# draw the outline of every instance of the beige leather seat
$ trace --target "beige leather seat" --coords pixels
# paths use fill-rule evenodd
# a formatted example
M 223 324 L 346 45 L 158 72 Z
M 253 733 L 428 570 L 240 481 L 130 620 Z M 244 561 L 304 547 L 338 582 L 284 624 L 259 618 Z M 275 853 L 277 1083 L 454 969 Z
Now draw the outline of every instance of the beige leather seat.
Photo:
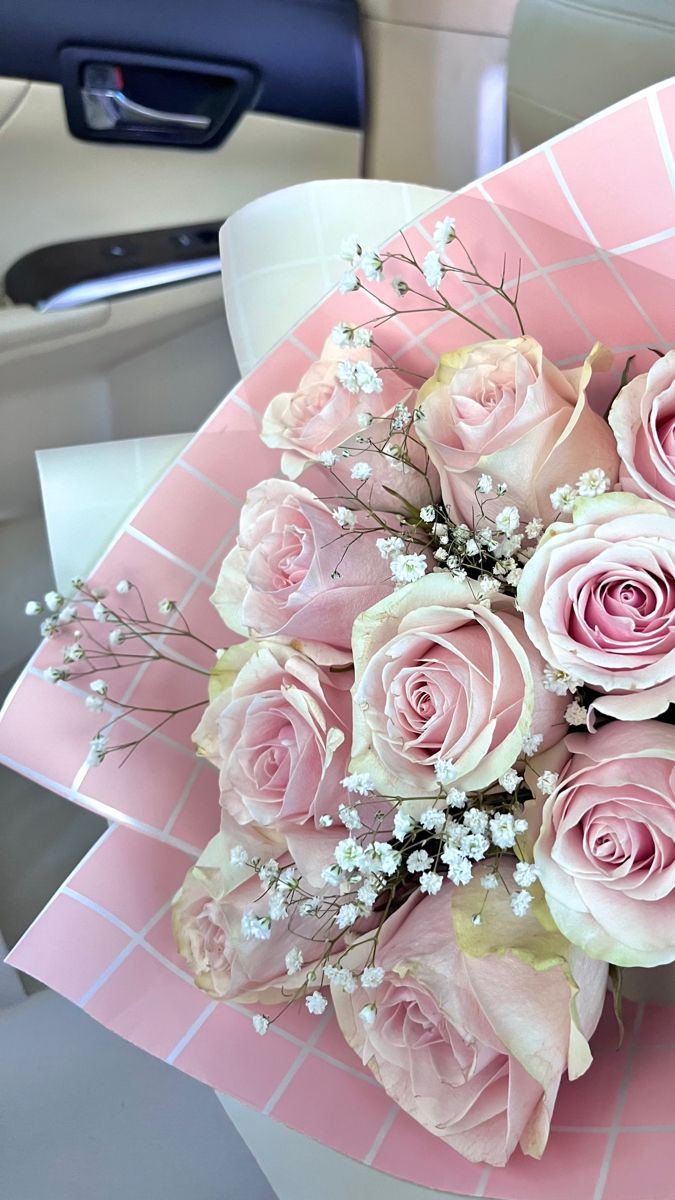
M 581 120 L 651 84 L 675 74 L 675 0 L 520 0 L 513 23 L 509 60 L 508 102 L 511 157 L 530 149 Z

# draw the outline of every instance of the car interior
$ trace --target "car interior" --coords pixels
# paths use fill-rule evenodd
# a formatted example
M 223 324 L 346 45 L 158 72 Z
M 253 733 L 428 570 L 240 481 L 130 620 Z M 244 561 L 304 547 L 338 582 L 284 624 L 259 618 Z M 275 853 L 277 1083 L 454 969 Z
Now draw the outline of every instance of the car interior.
M 125 483 L 128 510 L 232 386 L 340 276 L 339 239 L 357 228 L 376 243 L 440 198 L 644 86 L 671 76 L 675 59 L 675 7 L 670 0 L 219 0 L 96 0 L 0 0 L 0 702 L 35 647 L 35 626 L 24 617 L 25 602 L 70 577 L 93 524 L 97 535 L 88 550 L 95 558 L 127 512 L 119 506 L 119 460 L 106 458 L 111 442 L 134 444 L 134 465 Z M 7 1200 L 155 1196 L 150 1150 L 134 1141 L 132 1114 L 150 1111 L 157 1086 L 164 1094 L 148 1127 L 156 1149 L 177 1134 L 187 1108 L 204 1141 L 220 1143 L 215 1159 L 206 1154 L 191 1181 L 205 1196 L 272 1197 L 269 1186 L 216 1105 L 206 1113 L 199 1085 L 173 1074 L 95 1029 L 29 979 L 0 964 L 0 1095 L 21 1094 L 33 1139 L 52 1129 L 43 1163 L 32 1162 L 28 1143 L 0 1116 L 0 1164 L 5 1137 L 14 1142 L 9 1184 L 0 1176 L 0 1193 Z M 0 950 L 11 947 L 106 826 L 106 822 L 0 767 Z M 125 1155 L 137 1157 L 132 1191 L 117 1156 L 101 1148 L 84 1096 L 106 1072 L 112 1081 L 97 1117 L 119 1130 Z M 53 1086 L 68 1075 L 89 1081 L 66 1089 L 73 1110 L 61 1126 L 46 1095 L 36 1103 L 45 1053 Z M 96 500 L 82 498 L 83 463 L 98 474 Z M 219 1193 L 208 1172 L 221 1171 L 226 1157 L 232 1177 Z M 127 1089 L 130 1111 L 120 1124 L 114 1088 Z M 170 1200 L 184 1186 L 179 1166 L 162 1194 Z M 73 1146 L 73 1164 L 59 1163 L 59 1139 Z M 85 1169 L 102 1182 L 98 1191 L 83 1180 Z

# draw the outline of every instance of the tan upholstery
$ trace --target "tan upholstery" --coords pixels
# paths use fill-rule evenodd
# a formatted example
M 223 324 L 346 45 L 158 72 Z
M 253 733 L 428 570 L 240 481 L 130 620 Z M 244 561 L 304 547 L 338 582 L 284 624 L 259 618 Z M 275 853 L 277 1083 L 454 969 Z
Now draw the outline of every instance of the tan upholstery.
M 512 158 L 636 91 L 675 74 L 675 0 L 520 0 L 513 25 L 509 61 L 509 128 Z

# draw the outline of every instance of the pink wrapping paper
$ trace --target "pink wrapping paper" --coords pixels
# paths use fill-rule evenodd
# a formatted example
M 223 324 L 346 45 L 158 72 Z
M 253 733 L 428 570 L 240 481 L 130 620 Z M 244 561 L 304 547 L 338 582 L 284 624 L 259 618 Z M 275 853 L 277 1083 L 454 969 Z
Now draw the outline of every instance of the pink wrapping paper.
M 169 903 L 186 870 L 218 827 L 217 775 L 189 749 L 194 716 L 176 717 L 121 768 L 110 758 L 94 770 L 84 765 L 90 738 L 102 721 L 84 708 L 77 682 L 53 688 L 41 671 L 61 656 L 49 643 L 38 650 L 8 699 L 0 725 L 0 760 L 52 790 L 111 819 L 112 825 L 13 950 L 8 961 L 65 995 L 115 1032 L 200 1079 L 339 1151 L 420 1186 L 506 1200 L 672 1200 L 675 1162 L 675 1030 L 670 1009 L 627 1004 L 627 1036 L 620 1052 L 609 1012 L 592 1042 L 596 1061 L 586 1077 L 562 1086 L 549 1145 L 540 1163 L 517 1154 L 503 1170 L 468 1163 L 396 1108 L 343 1042 L 330 1011 L 320 1019 L 291 1009 L 262 1041 L 254 1032 L 246 1008 L 213 1003 L 191 983 L 172 944 Z M 505 254 L 509 279 L 522 270 L 520 306 L 525 325 L 559 365 L 577 365 L 597 338 L 617 351 L 616 366 L 594 393 L 601 404 L 612 394 L 627 354 L 637 352 L 635 371 L 654 361 L 644 347 L 667 348 L 675 342 L 675 80 L 631 98 L 462 191 L 406 229 L 406 237 L 421 258 L 430 247 L 434 222 L 450 214 L 484 273 L 499 272 Z M 260 415 L 273 394 L 293 388 L 336 322 L 361 320 L 380 311 L 366 295 L 330 293 L 230 395 L 136 511 L 95 572 L 94 581 L 110 586 L 124 576 L 139 584 L 149 607 L 167 594 L 180 602 L 194 628 L 216 646 L 232 640 L 207 601 L 221 561 L 235 536 L 239 508 L 248 486 L 279 472 L 279 457 L 258 440 Z M 438 353 L 476 339 L 460 319 L 409 313 L 389 322 L 378 338 L 409 370 L 431 374 Z M 163 665 L 128 669 L 125 698 L 144 704 L 175 694 L 183 705 L 202 698 L 203 679 Z M 453 301 L 500 336 L 509 333 L 495 300 L 456 280 Z M 210 666 L 206 652 L 195 660 Z

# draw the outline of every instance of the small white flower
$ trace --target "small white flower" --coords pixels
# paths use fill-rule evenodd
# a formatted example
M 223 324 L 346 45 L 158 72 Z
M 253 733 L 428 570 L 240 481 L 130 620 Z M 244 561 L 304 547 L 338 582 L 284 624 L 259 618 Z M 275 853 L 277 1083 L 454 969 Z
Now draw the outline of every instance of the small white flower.
M 476 834 L 483 834 L 487 831 L 489 817 L 486 812 L 477 808 L 473 807 L 464 812 L 462 818 L 462 823 L 465 828 Z
M 351 529 L 355 527 L 356 523 L 356 514 L 351 510 L 341 505 L 332 510 L 332 514 L 337 524 L 344 529 Z
M 534 518 L 529 521 L 525 527 L 525 536 L 530 540 L 537 540 L 541 535 L 544 529 L 544 522 L 539 518 Z
M 415 582 L 422 578 L 427 572 L 427 563 L 424 555 L 419 553 L 397 555 L 390 560 L 390 569 L 393 580 L 398 584 L 402 585 Z
M 375 786 L 369 773 L 355 773 L 345 777 L 341 781 L 341 786 L 351 793 L 356 793 L 363 796 L 367 796 L 375 790 Z
M 269 1019 L 261 1014 L 253 1014 L 252 1021 L 255 1032 L 261 1036 L 265 1035 L 269 1026 Z
M 457 770 L 450 758 L 441 758 L 434 764 L 434 771 L 437 782 L 443 787 L 450 785 L 457 779 Z
M 399 841 L 403 841 L 412 828 L 414 823 L 412 817 L 407 813 L 398 808 L 394 818 L 393 829 L 394 837 Z
M 372 474 L 372 468 L 367 462 L 356 462 L 352 468 L 351 475 L 352 479 L 361 482 L 366 482 Z
M 316 916 L 319 912 L 321 908 L 321 901 L 319 897 L 311 897 L 299 904 L 299 911 L 301 916 Z
M 338 460 L 337 456 L 333 450 L 325 450 L 319 456 L 319 462 L 324 466 L 328 468 L 334 466 Z
M 94 740 L 93 740 L 84 764 L 88 767 L 93 768 L 101 765 L 105 757 L 105 750 L 94 744 Z
M 339 254 L 340 258 L 347 262 L 353 267 L 357 266 L 362 252 L 362 250 L 358 240 L 357 235 L 352 233 L 344 237 L 340 245 Z
M 287 919 L 288 915 L 288 908 L 287 901 L 283 893 L 276 889 L 268 895 L 268 908 L 269 916 L 271 921 L 282 921 Z
M 323 814 L 319 819 L 319 826 L 322 828 L 330 828 L 333 824 L 333 818 L 327 814 Z
M 543 682 L 546 689 L 557 695 L 562 696 L 569 692 L 573 693 L 581 686 L 582 681 L 563 670 L 546 666 L 543 673 Z
M 460 851 L 468 858 L 474 861 L 481 861 L 484 857 L 490 845 L 489 839 L 485 837 L 482 833 L 469 831 L 463 837 L 459 847 Z
M 25 614 L 29 616 L 35 616 L 39 615 L 44 611 L 44 607 L 41 602 L 35 601 L 29 601 L 25 607 Z
M 287 953 L 285 957 L 285 963 L 287 975 L 292 976 L 299 973 L 304 963 L 304 959 L 303 954 L 299 947 L 292 947 Z
M 326 1010 L 328 1002 L 324 996 L 319 991 L 315 991 L 305 998 L 305 1003 L 308 1011 L 313 1015 L 320 1015 Z
M 489 871 L 482 875 L 480 881 L 481 887 L 488 891 L 497 889 L 499 885 L 499 877 L 497 873 L 493 871 Z
M 364 969 L 360 978 L 360 983 L 365 989 L 369 989 L 377 987 L 383 982 L 385 974 L 383 968 L 376 966 L 369 966 Z
M 395 276 L 390 281 L 393 292 L 400 297 L 404 296 L 409 290 L 408 284 L 399 276 Z
M 490 833 L 492 842 L 498 847 L 504 849 L 512 848 L 515 843 L 516 837 L 514 826 L 514 819 L 511 813 L 500 813 L 489 820 Z
M 430 895 L 436 895 L 441 889 L 443 881 L 443 877 L 439 874 L 435 872 L 423 872 L 420 877 L 420 891 Z
M 516 588 L 522 576 L 523 572 L 521 567 L 516 566 L 511 568 L 506 577 L 507 583 Z
M 382 259 L 376 251 L 368 250 L 363 250 L 359 265 L 367 279 L 374 282 L 381 282 L 383 275 L 382 269 L 383 265 Z
M 353 328 L 345 322 L 340 322 L 331 330 L 331 340 L 338 346 L 343 347 L 351 343 L 353 332 Z
M 437 832 L 445 825 L 446 819 L 445 815 L 442 810 L 434 808 L 429 808 L 422 813 L 419 819 L 420 824 L 425 830 Z
M 352 903 L 342 904 L 337 913 L 336 921 L 338 928 L 343 929 L 347 928 L 355 923 L 359 916 L 359 908 Z
M 433 527 L 432 532 L 433 536 L 439 540 L 443 544 L 447 544 L 449 531 L 447 523 L 437 522 Z
M 279 864 L 273 857 L 263 864 L 258 870 L 258 876 L 261 882 L 265 887 L 276 880 L 279 874 Z
M 329 887 L 338 887 L 340 883 L 341 869 L 335 862 L 329 866 L 323 867 L 321 871 L 321 878 Z
M 344 805 L 340 805 L 338 811 L 338 815 L 341 822 L 348 830 L 357 830 L 361 828 L 362 824 L 357 808 Z
M 576 490 L 572 485 L 564 484 L 556 488 L 550 495 L 550 500 L 553 508 L 558 511 L 568 513 L 572 511 L 577 494 Z
M 514 533 L 518 530 L 520 523 L 520 514 L 518 508 L 512 504 L 503 508 L 498 514 L 494 521 L 495 528 L 500 532 L 507 535 Z
M 434 228 L 433 237 L 434 245 L 439 254 L 443 252 L 445 246 L 455 238 L 455 219 L 449 216 L 440 221 L 437 221 Z
M 446 796 L 446 800 L 449 807 L 455 809 L 463 809 L 467 802 L 467 793 L 464 791 L 455 787 L 450 787 L 447 791 Z
M 576 726 L 587 725 L 588 717 L 588 709 L 575 700 L 566 708 L 564 716 L 567 723 L 572 726 Z
M 498 497 L 505 495 L 508 489 L 506 484 L 502 482 L 497 484 L 496 493 Z
M 442 546 L 437 548 L 434 552 L 434 558 L 441 562 L 447 561 L 448 557 L 448 553 L 446 549 Z
M 230 861 L 231 865 L 238 866 L 246 865 L 248 858 L 245 848 L 241 845 L 236 845 L 231 848 L 230 855 Z
M 55 591 L 50 591 L 45 594 L 44 599 L 45 606 L 50 612 L 55 613 L 61 610 L 65 603 L 64 597 L 59 593 Z
M 125 635 L 122 629 L 118 628 L 112 630 L 108 636 L 108 642 L 110 647 L 114 649 L 122 644 L 125 639 Z
M 43 674 L 45 679 L 50 682 L 55 684 L 62 681 L 66 681 L 70 676 L 70 672 L 66 669 L 61 667 L 51 666 L 44 670 Z
M 259 917 L 250 910 L 246 910 L 242 916 L 241 921 L 241 931 L 242 937 L 246 940 L 269 940 L 271 936 L 271 917 Z
M 120 594 L 127 594 L 131 589 L 131 584 L 129 580 L 125 579 L 122 579 L 117 582 L 115 591 Z
M 510 794 L 514 793 L 518 786 L 522 781 L 522 777 L 512 768 L 499 777 L 498 782 L 504 790 Z
M 335 859 L 339 867 L 344 871 L 358 870 L 361 864 L 364 852 L 362 846 L 352 837 L 341 840 L 336 846 L 334 852 Z
M 540 791 L 545 795 L 551 795 L 557 784 L 559 778 L 558 773 L 550 771 L 545 771 L 537 778 L 537 785 Z
M 511 908 L 515 916 L 521 918 L 525 916 L 533 900 L 532 894 L 527 891 L 521 891 L 511 894 L 510 901 Z
M 374 872 L 390 876 L 395 874 L 399 868 L 401 861 L 401 853 L 388 842 L 373 842 L 365 849 L 361 868 L 364 873 Z
M 513 876 L 514 880 L 519 887 L 524 888 L 530 887 L 535 883 L 539 876 L 539 872 L 536 866 L 533 864 L 521 861 L 517 865 L 513 872 Z
M 71 604 L 66 604 L 61 610 L 58 616 L 59 624 L 64 625 L 71 624 L 78 616 L 77 608 Z
M 480 548 L 475 538 L 471 537 L 465 542 L 465 549 L 467 554 L 474 557 L 480 554 Z
M 426 850 L 422 849 L 414 851 L 408 855 L 406 862 L 406 868 L 409 873 L 419 873 L 427 871 L 432 866 L 432 859 Z
M 357 899 L 364 908 L 371 909 L 375 903 L 379 894 L 377 890 L 371 882 L 366 882 L 359 887 L 357 893 Z
M 105 705 L 104 697 L 96 695 L 88 695 L 85 699 L 85 707 L 89 710 L 99 712 L 103 710 Z
M 427 505 L 420 509 L 420 519 L 429 525 L 435 521 L 435 508 L 431 505 Z
M 480 476 L 476 487 L 476 491 L 481 494 L 489 494 L 493 488 L 493 480 L 491 475 L 484 473 Z
M 425 257 L 422 264 L 422 269 L 425 280 L 428 286 L 433 290 L 438 290 L 441 285 L 443 277 L 443 270 L 440 258 L 437 252 L 433 251 L 429 251 Z
M 328 965 L 325 969 L 325 975 L 333 984 L 347 994 L 354 994 L 359 986 L 357 979 L 349 969 L 344 967 L 339 968 Z
M 465 886 L 471 881 L 473 869 L 470 861 L 466 858 L 462 858 L 448 867 L 448 877 L 451 882 L 457 886 Z
M 359 392 L 366 394 L 380 394 L 383 390 L 384 384 L 382 378 L 371 364 L 363 361 L 358 361 L 355 366 L 355 374 Z
M 159 601 L 158 608 L 162 615 L 168 615 L 175 611 L 177 606 L 174 600 L 168 598 L 164 598 Z
M 585 471 L 579 478 L 576 485 L 577 491 L 580 496 L 587 497 L 597 496 L 603 494 L 609 490 L 612 483 L 602 468 L 596 468 Z
M 344 294 L 357 290 L 360 286 L 356 275 L 353 270 L 347 270 L 342 275 L 338 284 L 339 291 Z
M 84 658 L 84 648 L 77 642 L 65 647 L 63 654 L 64 662 L 70 663 L 80 661 Z
M 403 552 L 405 548 L 405 544 L 401 538 L 396 536 L 392 536 L 385 538 L 378 538 L 376 541 L 376 547 L 381 557 L 386 560 L 393 555 L 397 555 Z
M 98 622 L 106 622 L 108 614 L 105 606 L 99 601 L 94 606 L 92 610 L 92 617 Z
M 462 568 L 452 570 L 452 577 L 456 580 L 462 582 L 466 580 L 467 576 L 467 571 Z
M 359 1011 L 359 1018 L 366 1027 L 370 1027 L 374 1025 L 376 1019 L 377 1009 L 374 1004 L 368 1004 Z
M 357 327 L 353 329 L 352 338 L 353 344 L 357 347 L 368 347 L 372 344 L 373 334 L 370 329 L 363 327 Z
M 528 756 L 537 752 L 543 740 L 543 735 L 541 734 L 529 733 L 523 737 L 522 748 L 523 752 Z
M 97 679 L 89 683 L 90 690 L 96 694 L 105 697 L 108 693 L 108 684 L 102 679 Z
M 514 829 L 516 834 L 523 833 L 527 831 L 528 827 L 528 823 L 526 819 L 522 818 L 514 820 Z

